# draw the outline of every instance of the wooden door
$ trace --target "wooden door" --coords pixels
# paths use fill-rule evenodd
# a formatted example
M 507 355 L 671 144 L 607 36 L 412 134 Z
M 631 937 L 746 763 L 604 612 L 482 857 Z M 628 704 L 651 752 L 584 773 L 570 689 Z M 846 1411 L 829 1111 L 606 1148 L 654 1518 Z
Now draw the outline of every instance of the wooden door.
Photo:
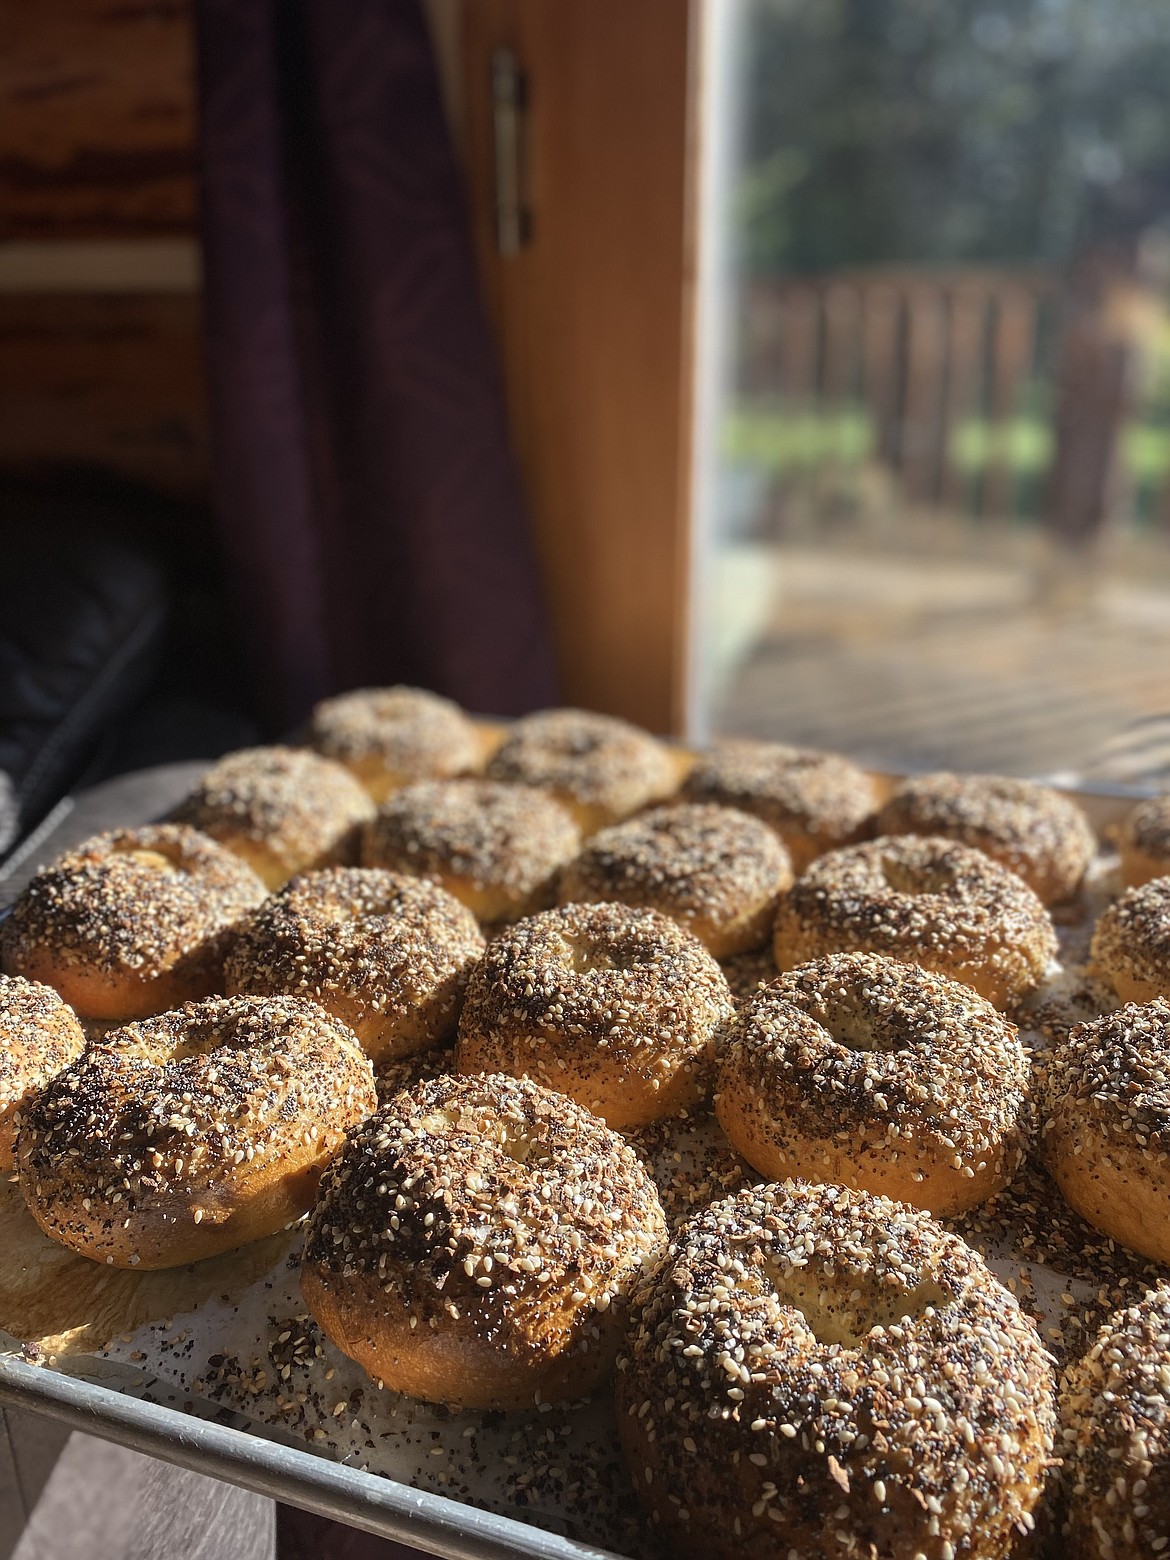
M 625 716 L 658 731 L 680 731 L 684 717 L 688 599 L 694 174 L 690 153 L 693 92 L 692 9 L 684 0 L 465 0 L 453 27 L 450 6 L 440 6 L 438 36 L 461 83 L 453 116 L 462 140 L 484 291 L 500 342 L 512 430 L 530 501 L 551 606 L 564 696 L 571 702 Z M 511 50 L 527 86 L 521 133 L 531 231 L 516 254 L 501 254 L 497 241 L 492 61 L 497 49 Z

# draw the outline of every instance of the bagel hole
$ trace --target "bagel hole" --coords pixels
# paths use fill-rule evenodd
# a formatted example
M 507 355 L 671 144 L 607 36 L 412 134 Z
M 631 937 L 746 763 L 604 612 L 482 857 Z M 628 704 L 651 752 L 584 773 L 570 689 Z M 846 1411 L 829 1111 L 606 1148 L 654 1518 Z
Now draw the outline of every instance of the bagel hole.
M 352 923 L 380 921 L 388 923 L 386 930 L 390 931 L 401 918 L 401 906 L 399 897 L 392 894 L 370 901 L 362 902 L 332 896 L 320 904 L 319 913 L 330 923 L 337 926 L 348 925 Z
M 952 1297 L 935 1282 L 927 1280 L 908 1291 L 888 1289 L 853 1300 L 852 1293 L 857 1286 L 845 1275 L 831 1285 L 807 1273 L 788 1272 L 772 1275 L 777 1295 L 781 1303 L 799 1312 L 819 1344 L 844 1348 L 860 1348 L 876 1328 L 885 1328 L 921 1319 L 929 1308 L 940 1309 L 951 1303 Z
M 177 1062 L 208 1057 L 217 1050 L 235 1050 L 250 1051 L 256 1046 L 257 1034 L 245 1026 L 230 1025 L 226 1028 L 213 1027 L 190 1030 L 174 1044 L 169 1056 L 170 1061 Z
M 191 1061 L 205 1058 L 225 1043 L 222 1034 L 215 1032 L 204 1034 L 197 1031 L 175 1039 L 164 1032 L 152 1032 L 148 1030 L 145 1034 L 127 1035 L 118 1046 L 120 1054 L 139 1058 L 154 1067 L 167 1068 Z
M 153 871 L 166 872 L 182 872 L 186 870 L 183 863 L 181 853 L 177 847 L 165 845 L 154 847 L 148 847 L 129 845 L 118 845 L 113 848 L 110 855 L 128 858 L 139 865 Z
M 201 1040 L 197 1039 L 182 1041 L 175 1045 L 169 1056 L 169 1060 L 176 1063 L 207 1056 L 211 1051 L 219 1047 L 220 1041 L 218 1036 L 210 1040 Z
M 906 1049 L 910 1043 L 909 1037 L 895 1028 L 887 1019 L 876 1018 L 846 996 L 839 1000 L 825 1005 L 812 1016 L 837 1044 L 851 1051 L 873 1053 L 889 1053 Z
M 549 733 L 541 737 L 540 744 L 545 747 L 549 759 L 565 759 L 576 760 L 590 757 L 604 749 L 609 739 L 604 734 L 589 730 L 570 729 L 566 731 Z
M 582 938 L 564 938 L 568 962 L 574 973 L 580 974 L 596 971 L 626 971 L 654 961 L 634 948 L 619 948 Z
M 943 862 L 912 864 L 892 855 L 884 855 L 881 859 L 881 870 L 888 887 L 896 893 L 908 896 L 935 895 L 949 892 L 953 886 L 953 871 Z
M 547 1144 L 526 1135 L 506 1131 L 495 1140 L 502 1151 L 515 1162 L 522 1165 L 535 1164 L 549 1160 L 551 1156 Z
M 357 905 L 352 901 L 331 896 L 312 908 L 317 911 L 323 919 L 332 924 L 340 926 L 363 918 L 370 913 L 377 914 L 377 911 L 369 912 Z
M 534 1164 L 552 1158 L 547 1144 L 517 1128 L 517 1124 L 504 1120 L 486 1121 L 472 1111 L 440 1110 L 419 1119 L 416 1124 L 430 1134 L 440 1134 L 455 1130 L 465 1132 L 497 1147 L 510 1159 L 521 1165 Z

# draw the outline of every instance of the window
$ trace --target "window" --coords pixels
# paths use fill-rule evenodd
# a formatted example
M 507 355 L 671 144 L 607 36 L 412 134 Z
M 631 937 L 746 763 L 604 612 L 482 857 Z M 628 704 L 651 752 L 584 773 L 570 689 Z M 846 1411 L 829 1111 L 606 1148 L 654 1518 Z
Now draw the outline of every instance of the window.
M 1129 723 L 1170 709 L 1170 108 L 1170 8 L 1151 0 L 730 0 L 709 9 L 704 311 L 699 366 L 700 515 L 691 718 L 699 733 L 741 733 L 842 748 L 886 767 L 959 767 L 1041 775 L 1076 768 Z

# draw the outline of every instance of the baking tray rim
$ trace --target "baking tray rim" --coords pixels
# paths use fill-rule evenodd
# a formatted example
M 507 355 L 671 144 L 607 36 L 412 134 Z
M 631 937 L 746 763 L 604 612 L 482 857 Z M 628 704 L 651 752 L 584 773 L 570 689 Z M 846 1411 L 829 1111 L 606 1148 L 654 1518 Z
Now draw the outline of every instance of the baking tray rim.
M 520 1554 L 538 1560 L 621 1560 L 613 1551 L 556 1534 L 547 1529 L 365 1471 L 255 1433 L 225 1425 L 24 1360 L 11 1353 L 0 1353 L 0 1406 L 44 1415 L 75 1429 L 361 1529 L 451 1560 L 503 1560 Z

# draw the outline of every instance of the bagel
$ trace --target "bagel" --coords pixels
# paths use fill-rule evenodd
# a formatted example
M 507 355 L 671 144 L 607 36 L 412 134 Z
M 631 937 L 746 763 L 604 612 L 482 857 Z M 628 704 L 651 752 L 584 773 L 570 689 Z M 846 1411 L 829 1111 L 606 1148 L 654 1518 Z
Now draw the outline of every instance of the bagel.
M 625 1322 L 627 1298 L 634 1281 L 665 1249 L 666 1223 L 653 1184 L 630 1146 L 572 1101 L 528 1081 L 489 1075 L 424 1081 L 397 1096 L 352 1134 L 323 1181 L 305 1244 L 300 1286 L 307 1306 L 328 1336 L 382 1385 L 427 1400 L 478 1409 L 515 1409 L 589 1393 L 610 1373 Z
M 820 854 L 864 838 L 871 830 L 878 799 L 873 777 L 841 755 L 778 744 L 738 740 L 722 742 L 699 757 L 685 778 L 680 795 L 688 800 L 737 808 L 761 819 L 781 836 L 791 856 L 794 871 L 799 874 Z
M 777 966 L 784 971 L 832 953 L 853 951 L 881 953 L 967 984 L 999 1008 L 1012 1007 L 1040 983 L 1057 955 L 1057 941 L 1050 918 L 1033 892 L 1016 874 L 968 846 L 944 839 L 905 836 L 883 837 L 826 854 L 813 863 L 782 900 L 776 922 L 774 949 Z
M 619 1130 L 635 1127 L 698 1103 L 711 1091 L 711 1051 L 734 1006 L 720 967 L 695 938 L 660 913 L 617 905 L 571 905 L 524 920 L 494 937 L 471 977 L 457 1036 L 456 1067 L 461 1074 L 489 1072 L 531 1077 L 563 1092 Z
M 82 1053 L 86 1043 L 84 1032 L 74 1013 L 52 988 L 19 978 L 0 976 L 0 1172 L 12 1171 L 15 1161 L 15 1142 L 22 1108 L 53 1076 Z
M 1045 1164 L 1071 1207 L 1090 1223 L 1130 1249 L 1161 1262 L 1170 1262 L 1170 1021 L 1170 1002 L 1160 998 L 1146 1005 L 1131 1004 L 1075 1028 L 1062 1045 L 1045 1054 L 1040 1074 L 1043 1125 L 1041 1143 Z
M 311 1207 L 322 1171 L 350 1128 L 377 1107 L 372 1068 L 352 1034 L 309 1000 L 221 996 L 116 1029 L 52 1079 L 23 1113 L 17 1148 L 20 1186 L 32 1215 L 47 1235 L 94 1261 L 118 1267 L 158 1268 L 185 1265 L 275 1233 Z
M 982 851 L 1023 878 L 1045 906 L 1065 902 L 1075 895 L 1098 846 L 1087 816 L 1070 796 L 1028 780 L 983 775 L 967 776 L 943 772 L 912 777 L 899 785 L 877 816 L 877 833 L 884 835 L 919 835 L 950 838 Z
M 1061 1383 L 1059 1409 L 1066 1509 L 1063 1527 L 1064 1553 L 1072 1560 L 1139 1560 L 1164 1553 L 1170 1545 L 1170 1288 L 1164 1283 L 1105 1321 L 1087 1353 L 1067 1369 Z
M 667 914 L 695 935 L 718 960 L 758 948 L 769 941 L 780 897 L 793 881 L 792 864 L 782 840 L 759 819 L 726 807 L 691 804 L 659 807 L 595 834 L 560 874 L 560 903 L 625 903 Z
M 1145 799 L 1129 812 L 1120 826 L 1117 839 L 1120 858 L 1121 881 L 1127 887 L 1138 887 L 1150 880 L 1170 875 L 1170 795 Z
M 1094 928 L 1090 948 L 1090 970 L 1115 990 L 1121 1001 L 1143 1003 L 1170 996 L 1170 879 L 1156 878 L 1129 890 L 1103 911 Z
M 1054 1439 L 1053 1367 L 1033 1324 L 976 1254 L 923 1213 L 887 1199 L 839 1187 L 794 1182 L 745 1190 L 698 1213 L 675 1235 L 666 1259 L 636 1291 L 627 1345 L 619 1360 L 617 1401 L 620 1438 L 634 1485 L 660 1542 L 696 1558 L 864 1555 L 998 1560 L 1033 1523 Z
M 1008 1184 L 1023 1160 L 1031 1067 L 1015 1026 L 968 986 L 878 954 L 834 954 L 789 972 L 751 998 L 732 1025 L 720 1061 L 715 1112 L 734 1148 L 770 1182 L 792 1177 L 834 1182 L 904 1201 L 941 1216 L 955 1214 L 984 1201 Z
M 542 711 L 516 721 L 486 766 L 485 774 L 492 780 L 529 786 L 549 792 L 566 808 L 586 836 L 673 794 L 678 788 L 679 766 L 673 754 L 649 734 L 618 718 L 572 709 Z
M 225 962 L 225 984 L 229 995 L 309 997 L 353 1031 L 366 1053 L 377 1063 L 431 1048 L 454 1034 L 469 972 L 483 952 L 484 940 L 472 912 L 435 883 L 373 869 L 331 868 L 297 877 L 258 907 L 239 929 Z
M 36 875 L 20 895 L 2 931 L 4 972 L 54 987 L 82 1019 L 118 1023 L 157 1013 L 222 989 L 224 955 L 236 923 L 265 897 L 264 884 L 244 862 L 207 837 L 184 825 L 166 824 L 110 831 L 83 842 Z
M 222 757 L 199 781 L 189 796 L 176 808 L 172 817 L 203 831 L 249 864 L 270 890 L 278 888 L 299 872 L 354 860 L 360 826 L 374 814 L 374 804 L 363 786 L 345 767 L 309 750 L 277 746 L 241 750 Z
M 396 686 L 353 690 L 318 703 L 312 712 L 306 737 L 311 748 L 344 766 L 360 781 L 375 802 L 382 802 L 394 791 L 417 780 L 453 777 L 473 772 L 481 766 L 481 740 L 475 725 L 454 702 L 418 688 Z
M 393 794 L 362 834 L 361 864 L 434 879 L 486 924 L 515 921 L 553 903 L 558 871 L 579 849 L 580 835 L 570 815 L 553 798 L 527 788 L 476 779 L 418 783 Z

